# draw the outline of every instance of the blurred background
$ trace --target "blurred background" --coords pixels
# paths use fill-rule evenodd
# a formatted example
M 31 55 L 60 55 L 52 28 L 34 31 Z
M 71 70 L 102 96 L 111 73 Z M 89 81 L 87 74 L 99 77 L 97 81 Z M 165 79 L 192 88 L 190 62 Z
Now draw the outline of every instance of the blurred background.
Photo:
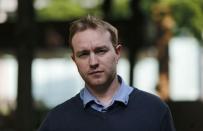
M 68 30 L 70 22 L 80 17 L 90 14 L 108 21 L 118 28 L 119 32 L 120 41 L 123 45 L 122 57 L 118 65 L 118 72 L 124 79 L 130 85 L 154 94 L 158 96 L 164 101 L 168 103 L 172 113 L 177 131 L 203 131 L 203 125 L 203 46 L 203 0 L 0 0 L 0 131 L 36 131 L 46 114 L 50 109 L 72 97 L 80 91 L 84 84 L 78 73 L 76 68 L 70 57 L 71 51 L 68 45 Z

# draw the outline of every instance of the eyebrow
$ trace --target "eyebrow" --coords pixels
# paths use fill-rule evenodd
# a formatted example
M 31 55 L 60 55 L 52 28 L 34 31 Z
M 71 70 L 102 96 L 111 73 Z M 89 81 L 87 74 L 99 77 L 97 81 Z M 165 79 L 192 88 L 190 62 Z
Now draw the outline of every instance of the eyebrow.
M 82 54 L 83 53 L 87 53 L 91 52 L 87 49 L 84 49 L 80 50 L 76 52 L 76 56 L 78 56 Z M 93 49 L 93 51 L 96 51 L 102 49 L 109 49 L 109 47 L 105 45 L 101 45 L 103 46 L 99 46 Z
M 108 49 L 108 46 L 104 45 L 105 46 L 100 46 L 95 48 L 94 50 L 103 49 Z

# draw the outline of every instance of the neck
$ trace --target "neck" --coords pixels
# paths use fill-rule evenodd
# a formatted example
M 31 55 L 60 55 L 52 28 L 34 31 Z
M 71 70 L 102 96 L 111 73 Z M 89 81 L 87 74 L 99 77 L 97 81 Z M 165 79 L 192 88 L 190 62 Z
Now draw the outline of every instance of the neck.
M 109 105 L 110 104 L 115 93 L 119 87 L 120 84 L 118 80 L 117 75 L 114 80 L 113 78 L 113 80 L 109 85 L 109 86 L 105 88 L 107 90 L 103 91 L 100 91 L 89 89 L 91 92 L 101 103 L 102 104 L 105 106 Z

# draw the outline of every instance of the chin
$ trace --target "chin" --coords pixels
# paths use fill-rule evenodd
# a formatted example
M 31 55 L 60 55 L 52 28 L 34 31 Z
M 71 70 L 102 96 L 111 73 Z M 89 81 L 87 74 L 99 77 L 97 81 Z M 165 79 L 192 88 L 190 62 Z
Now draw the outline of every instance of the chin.
M 99 81 L 100 82 L 93 82 L 89 84 L 93 87 L 100 87 L 104 85 L 104 83 Z
M 97 88 L 95 87 L 101 87 L 105 85 L 105 82 L 102 80 L 95 80 L 90 82 L 89 80 L 88 84 L 89 86 Z
M 104 92 L 109 88 L 104 85 L 106 84 L 93 84 L 92 86 L 91 84 L 89 88 L 95 92 L 100 93 L 98 92 L 102 93 L 100 92 Z

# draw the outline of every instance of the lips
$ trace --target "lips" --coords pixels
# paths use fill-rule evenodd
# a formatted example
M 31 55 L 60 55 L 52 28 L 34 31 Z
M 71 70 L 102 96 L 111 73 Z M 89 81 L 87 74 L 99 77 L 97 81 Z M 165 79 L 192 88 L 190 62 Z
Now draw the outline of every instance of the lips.
M 91 71 L 87 74 L 92 75 L 103 73 L 103 71 Z

